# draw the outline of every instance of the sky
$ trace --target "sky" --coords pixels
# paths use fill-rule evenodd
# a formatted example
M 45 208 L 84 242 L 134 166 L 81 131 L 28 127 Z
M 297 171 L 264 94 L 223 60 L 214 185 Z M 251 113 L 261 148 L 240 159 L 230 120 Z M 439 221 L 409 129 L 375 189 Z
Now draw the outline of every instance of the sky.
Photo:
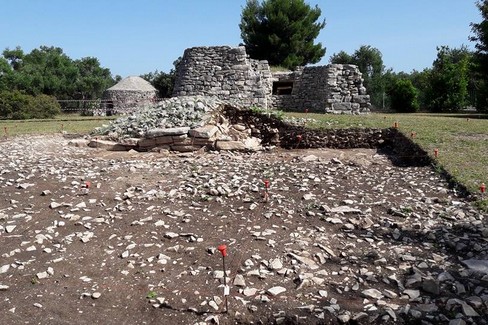
M 239 26 L 241 12 L 247 0 L 14 0 L 0 0 L 1 15 L 0 24 L 0 51 L 19 46 L 27 53 L 43 45 L 59 47 L 72 59 L 94 57 L 98 58 L 102 67 L 109 68 L 112 74 L 124 77 L 158 71 L 169 72 L 175 60 L 182 55 L 186 48 L 198 46 L 238 46 L 241 42 Z M 330 56 L 341 51 L 351 54 L 362 45 L 369 45 L 381 51 L 385 68 L 399 72 L 419 71 L 431 67 L 437 53 L 436 47 L 445 45 L 455 49 L 463 45 L 474 50 L 474 44 L 467 39 L 472 35 L 470 23 L 482 21 L 474 0 L 307 0 L 310 5 L 319 7 L 326 25 L 315 41 L 326 47 L 326 54 L 318 64 L 324 65 L 329 63 Z

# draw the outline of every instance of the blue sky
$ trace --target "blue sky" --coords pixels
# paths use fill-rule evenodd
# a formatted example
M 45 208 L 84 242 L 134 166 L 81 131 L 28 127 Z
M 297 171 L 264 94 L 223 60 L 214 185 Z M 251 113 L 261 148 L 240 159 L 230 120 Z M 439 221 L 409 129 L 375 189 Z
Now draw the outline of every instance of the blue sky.
M 184 49 L 188 47 L 222 45 L 236 46 L 241 42 L 239 29 L 240 15 L 246 0 L 40 0 L 0 0 L 1 15 L 0 24 L 0 50 L 20 46 L 26 53 L 42 45 L 61 47 L 68 56 L 74 59 L 90 56 L 99 58 L 102 66 L 110 69 L 113 75 L 139 75 L 157 70 L 168 72 L 172 67 L 173 61 L 183 54 Z M 328 49 L 320 64 L 327 64 L 331 55 L 343 50 L 351 54 L 362 45 L 370 45 L 380 50 L 385 66 L 394 70 L 409 72 L 430 67 L 437 54 L 436 47 L 443 45 L 454 47 L 465 45 L 472 49 L 475 45 L 467 40 L 471 33 L 470 22 L 480 22 L 481 17 L 474 0 L 307 0 L 308 4 L 320 6 L 327 25 L 316 40 Z

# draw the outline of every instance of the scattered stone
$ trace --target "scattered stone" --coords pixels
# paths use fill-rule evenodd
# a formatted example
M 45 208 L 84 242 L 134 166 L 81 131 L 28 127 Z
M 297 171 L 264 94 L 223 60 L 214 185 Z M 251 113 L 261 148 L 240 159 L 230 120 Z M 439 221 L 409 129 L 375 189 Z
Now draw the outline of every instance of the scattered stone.
M 279 295 L 284 292 L 286 292 L 286 288 L 280 286 L 276 286 L 269 289 L 267 291 L 270 295 L 275 296 Z
M 6 233 L 12 233 L 16 227 L 16 225 L 8 225 L 4 227 L 6 228 L 5 229 Z
M 361 292 L 363 296 L 368 297 L 366 298 L 380 299 L 384 297 L 384 296 L 379 290 L 375 289 L 366 289 Z

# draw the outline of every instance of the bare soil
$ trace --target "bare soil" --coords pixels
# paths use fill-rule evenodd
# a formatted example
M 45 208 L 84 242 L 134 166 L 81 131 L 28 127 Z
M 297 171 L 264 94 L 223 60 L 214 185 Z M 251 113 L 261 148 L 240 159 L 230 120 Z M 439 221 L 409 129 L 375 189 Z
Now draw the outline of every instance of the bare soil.
M 422 292 L 420 298 L 411 300 L 393 279 L 403 282 L 416 269 L 433 276 L 446 270 L 456 272 L 462 268 L 459 261 L 464 258 L 485 256 L 487 243 L 481 232 L 487 224 L 482 215 L 447 187 L 447 183 L 429 167 L 397 167 L 385 156 L 371 149 L 331 150 L 324 149 L 280 150 L 252 153 L 212 153 L 170 154 L 105 151 L 71 146 L 62 136 L 35 136 L 4 139 L 0 144 L 0 257 L 0 266 L 11 265 L 0 276 L 0 284 L 9 287 L 0 291 L 0 318 L 2 324 L 188 324 L 217 322 L 221 324 L 292 323 L 298 324 L 339 323 L 338 315 L 358 316 L 356 323 L 381 322 L 410 322 L 411 315 L 400 311 L 407 305 L 436 304 L 442 313 L 447 298 L 461 295 L 443 286 L 439 295 Z M 230 291 L 227 314 L 222 299 L 223 281 L 215 271 L 222 270 L 222 258 L 216 247 L 227 244 L 226 268 L 229 272 Z M 369 288 L 394 291 L 398 297 L 365 300 L 361 292 Z M 285 288 L 284 293 L 274 296 L 267 291 L 276 285 Z M 264 179 L 270 179 L 269 201 L 264 200 Z M 236 274 L 244 276 L 245 287 L 233 286 Z M 347 206 L 357 212 L 330 212 L 334 208 Z M 281 260 L 282 268 L 271 269 L 270 261 Z M 293 256 L 307 257 L 313 264 L 304 263 Z M 385 317 L 388 308 L 393 310 L 397 318 Z M 473 237 L 481 248 L 473 252 Z M 481 314 L 487 311 L 485 306 L 476 310 Z M 243 289 L 256 289 L 253 295 Z M 459 250 L 458 243 L 468 243 Z

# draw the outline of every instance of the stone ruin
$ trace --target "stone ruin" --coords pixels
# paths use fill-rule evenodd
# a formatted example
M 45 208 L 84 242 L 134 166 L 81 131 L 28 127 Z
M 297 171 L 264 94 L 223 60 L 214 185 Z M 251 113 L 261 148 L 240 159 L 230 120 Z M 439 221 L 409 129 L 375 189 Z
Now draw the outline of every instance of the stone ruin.
M 130 113 L 138 109 L 138 107 L 150 104 L 155 101 L 157 95 L 157 91 L 149 82 L 138 76 L 130 76 L 123 79 L 115 85 L 103 91 L 100 112 L 94 112 L 98 115 L 102 115 L 125 114 Z
M 247 108 L 236 101 L 225 101 L 213 96 L 177 96 L 141 108 L 136 112 L 121 117 L 98 129 L 92 134 L 92 138 L 81 141 L 75 145 L 87 145 L 91 147 L 114 151 L 142 151 L 163 152 L 167 151 L 180 152 L 188 152 L 214 150 L 250 151 L 267 150 L 277 147 L 293 149 L 304 148 L 378 148 L 391 136 L 386 131 L 374 129 L 310 130 L 305 127 L 305 119 L 282 120 L 273 112 Z
M 89 146 L 117 150 L 158 151 L 165 150 L 184 152 L 203 150 L 238 150 L 253 151 L 278 146 L 289 148 L 334 147 L 375 147 L 383 137 L 382 132 L 367 133 L 364 137 L 354 132 L 335 134 L 312 134 L 302 126 L 295 127 L 271 116 L 275 109 L 356 114 L 369 112 L 369 98 L 362 84 L 361 74 L 355 65 L 334 65 L 300 68 L 294 71 L 272 73 L 267 62 L 249 59 L 244 47 L 233 48 L 226 46 L 214 47 L 197 47 L 187 49 L 178 68 L 173 97 L 159 101 L 154 101 L 155 89 L 142 79 L 127 78 L 105 92 L 104 97 L 121 103 L 126 99 L 126 106 L 117 108 L 127 114 L 95 132 L 99 136 L 90 142 Z M 138 110 L 132 110 L 135 104 Z
M 363 83 L 362 75 L 356 66 L 344 64 L 332 64 L 325 66 L 313 66 L 301 67 L 294 71 L 272 73 L 268 61 L 261 61 L 250 59 L 247 54 L 244 47 L 232 48 L 228 46 L 217 46 L 215 47 L 195 47 L 186 49 L 181 62 L 177 70 L 177 75 L 174 87 L 173 96 L 193 96 L 198 95 L 215 96 L 223 100 L 236 100 L 244 106 L 255 106 L 266 109 L 277 109 L 299 111 L 358 114 L 369 112 L 371 104 Z

